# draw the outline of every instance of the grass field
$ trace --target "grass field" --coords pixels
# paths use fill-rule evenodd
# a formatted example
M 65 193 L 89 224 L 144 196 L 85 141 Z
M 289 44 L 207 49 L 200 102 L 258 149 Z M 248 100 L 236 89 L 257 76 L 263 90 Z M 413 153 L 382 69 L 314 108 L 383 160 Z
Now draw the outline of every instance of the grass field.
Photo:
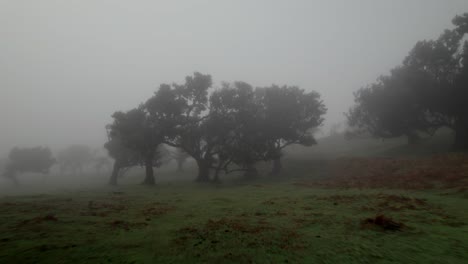
M 151 263 L 157 261 L 164 263 L 343 263 L 466 263 L 468 256 L 468 201 L 466 193 L 451 193 L 436 191 L 345 190 L 312 188 L 293 183 L 277 183 L 232 186 L 227 188 L 200 186 L 159 186 L 155 188 L 135 187 L 81 191 L 44 195 L 13 197 L 5 197 L 0 200 L 0 263 Z M 401 231 L 386 230 L 381 226 L 369 224 L 365 220 L 383 214 L 402 224 Z
M 358 166 L 343 167 L 341 175 L 350 175 L 353 184 L 339 180 L 329 182 L 337 167 L 334 160 L 312 160 L 295 158 L 286 163 L 283 177 L 269 182 L 265 178 L 252 181 L 227 181 L 218 185 L 202 185 L 184 181 L 162 181 L 155 188 L 126 183 L 115 188 L 105 186 L 41 192 L 31 195 L 3 195 L 0 199 L 0 263 L 394 263 L 468 263 L 468 199 L 465 157 L 454 156 L 445 158 L 423 159 L 416 162 L 367 158 L 358 161 L 352 160 Z M 395 177 L 396 182 L 426 179 L 427 174 L 427 180 L 435 183 L 427 187 L 407 188 L 402 185 L 358 185 L 365 181 L 377 178 L 384 182 Z M 436 170 L 436 175 L 426 173 L 436 167 L 445 170 L 450 177 L 444 175 L 445 171 Z M 361 176 L 360 169 L 364 172 L 375 171 Z M 450 169 L 442 167 L 449 161 Z M 399 174 L 410 175 L 414 178 L 403 177 Z M 446 184 L 455 180 L 456 185 Z M 377 169 L 370 169 L 369 163 Z

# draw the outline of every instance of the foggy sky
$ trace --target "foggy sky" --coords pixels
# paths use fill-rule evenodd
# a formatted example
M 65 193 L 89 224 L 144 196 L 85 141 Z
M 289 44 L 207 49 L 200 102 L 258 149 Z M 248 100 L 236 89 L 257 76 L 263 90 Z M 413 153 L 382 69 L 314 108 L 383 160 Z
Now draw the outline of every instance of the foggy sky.
M 110 115 L 117 110 L 127 110 L 146 100 L 162 82 L 183 82 L 184 77 L 196 71 L 211 74 L 215 82 L 243 80 L 257 86 L 276 84 L 288 84 L 319 92 L 328 108 L 327 124 L 344 120 L 343 114 L 353 102 L 352 92 L 369 83 L 399 64 L 417 40 L 437 38 L 444 28 L 451 28 L 451 19 L 457 14 L 468 12 L 468 0 L 390 0 L 330 1 L 214 0 L 159 1 L 71 0 L 0 0 L 0 155 L 14 146 L 27 146 L 44 145 L 56 148 L 75 143 L 102 145 L 106 139 L 104 126 L 111 121 Z

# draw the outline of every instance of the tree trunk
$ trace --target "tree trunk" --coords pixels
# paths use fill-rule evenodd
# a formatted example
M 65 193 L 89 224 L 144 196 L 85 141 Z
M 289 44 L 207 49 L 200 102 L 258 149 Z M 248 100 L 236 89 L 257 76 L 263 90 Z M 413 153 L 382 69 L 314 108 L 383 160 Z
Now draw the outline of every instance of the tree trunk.
M 201 160 L 202 161 L 197 161 L 198 167 L 198 174 L 196 180 L 198 182 L 209 182 L 210 180 L 209 170 L 210 168 L 209 164 L 205 161 Z
M 454 147 L 453 145 L 454 150 L 459 151 L 467 151 L 468 149 L 468 122 L 466 122 L 462 119 L 458 119 L 455 125 L 455 134 Z
M 419 143 L 420 141 L 420 136 L 416 133 L 418 132 L 410 132 L 406 134 L 407 138 L 407 141 L 408 145 L 415 145 Z
M 272 170 L 270 174 L 270 175 L 274 175 L 273 176 L 277 175 L 281 172 L 282 168 L 282 166 L 281 157 L 279 157 L 273 160 L 273 165 Z
M 153 157 L 152 155 L 148 155 L 145 160 L 145 178 L 142 184 L 147 185 L 155 185 L 154 173 L 153 168 Z
M 113 167 L 113 168 L 109 182 L 109 186 L 110 185 L 114 186 L 117 185 L 117 181 L 120 169 L 120 165 L 118 161 L 115 161 Z
M 213 182 L 214 183 L 220 183 L 219 176 L 219 174 L 221 170 L 220 168 L 216 168 L 214 175 Z

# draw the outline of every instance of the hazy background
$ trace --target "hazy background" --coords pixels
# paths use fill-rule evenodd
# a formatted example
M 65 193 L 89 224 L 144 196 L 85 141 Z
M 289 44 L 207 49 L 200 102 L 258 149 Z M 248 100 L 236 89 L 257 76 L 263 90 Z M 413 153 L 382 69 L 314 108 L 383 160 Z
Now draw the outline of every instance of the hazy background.
M 0 0 L 0 154 L 5 153 L 13 146 L 45 145 L 56 149 L 73 143 L 102 145 L 106 140 L 104 126 L 111 121 L 113 111 L 130 109 L 148 98 L 162 82 L 182 82 L 184 77 L 196 71 L 211 74 L 216 82 L 242 80 L 257 86 L 275 84 L 289 84 L 320 92 L 328 109 L 325 131 L 330 124 L 344 120 L 343 114 L 352 103 L 352 92 L 375 79 L 399 63 L 418 40 L 436 38 L 445 28 L 451 28 L 451 18 L 468 10 L 468 0 L 420 0 L 302 1 L 202 0 L 182 1 L 50 0 Z

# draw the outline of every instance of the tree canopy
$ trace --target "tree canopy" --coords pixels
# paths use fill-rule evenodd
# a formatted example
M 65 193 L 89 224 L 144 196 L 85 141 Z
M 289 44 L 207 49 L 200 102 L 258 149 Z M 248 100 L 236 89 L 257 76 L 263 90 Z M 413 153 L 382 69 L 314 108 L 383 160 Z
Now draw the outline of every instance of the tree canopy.
M 326 109 L 317 92 L 309 92 L 293 86 L 276 86 L 256 88 L 245 82 L 223 83 L 219 89 L 213 89 L 211 76 L 195 72 L 192 76 L 186 76 L 184 84 L 161 84 L 152 97 L 139 107 L 127 112 L 117 112 L 113 115 L 114 121 L 109 127 L 109 140 L 107 148 L 112 149 L 114 145 L 136 153 L 141 158 L 152 157 L 157 147 L 163 143 L 181 150 L 195 160 L 198 166 L 197 181 L 205 182 L 218 179 L 218 172 L 244 171 L 252 175 L 256 174 L 255 163 L 262 161 L 279 160 L 281 149 L 292 144 L 300 144 L 309 146 L 315 143 L 312 133 L 314 129 L 322 124 Z M 211 170 L 215 170 L 215 178 L 211 180 Z M 111 154 L 117 161 L 119 157 L 115 154 Z
M 4 174 L 4 176 L 13 180 L 15 184 L 18 184 L 16 177 L 17 173 L 24 173 L 29 172 L 47 174 L 52 166 L 55 162 L 50 149 L 43 147 L 23 148 L 19 148 L 15 147 L 10 151 Z
M 464 101 L 468 94 L 468 43 L 464 38 L 468 30 L 468 14 L 453 18 L 454 29 L 446 29 L 437 40 L 425 40 L 417 42 L 414 47 L 399 66 L 392 70 L 389 75 L 380 77 L 376 82 L 361 89 L 355 93 L 355 105 L 347 112 L 348 123 L 351 128 L 367 132 L 381 138 L 408 136 L 409 142 L 414 142 L 419 133 L 425 133 L 432 134 L 436 129 L 444 126 L 452 128 L 455 134 L 454 148 L 461 150 L 468 149 L 468 107 Z

